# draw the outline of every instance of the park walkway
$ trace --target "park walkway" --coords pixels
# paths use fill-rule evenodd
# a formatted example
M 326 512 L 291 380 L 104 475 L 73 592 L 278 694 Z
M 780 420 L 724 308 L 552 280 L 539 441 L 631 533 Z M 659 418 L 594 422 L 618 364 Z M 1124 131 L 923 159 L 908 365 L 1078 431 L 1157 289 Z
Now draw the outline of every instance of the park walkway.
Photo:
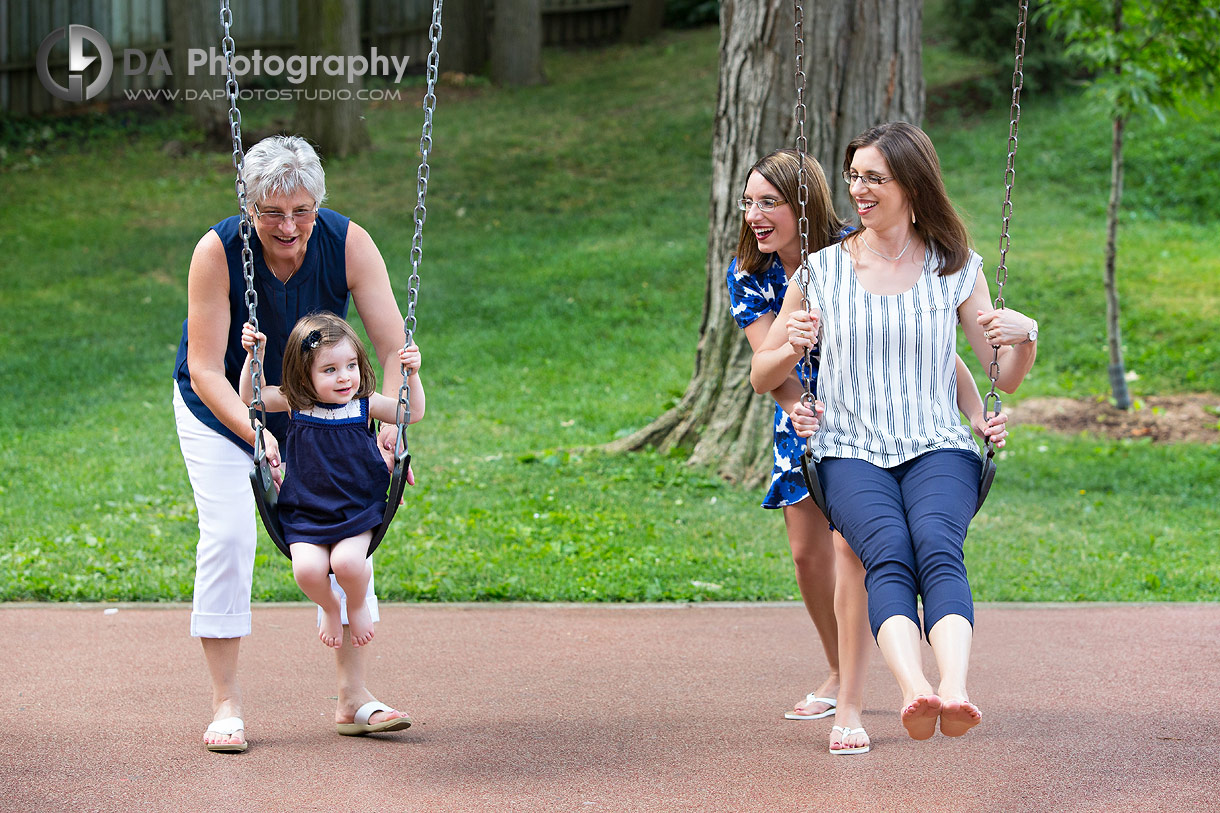
M 877 652 L 871 658 L 864 721 L 875 746 L 868 756 L 832 757 L 825 751 L 830 721 L 786 722 L 780 714 L 820 679 L 812 626 L 798 605 L 589 606 L 495 605 L 386 605 L 373 645 L 370 684 L 383 700 L 411 712 L 417 724 L 405 733 L 348 739 L 333 733 L 333 659 L 313 635 L 314 612 L 303 605 L 257 605 L 252 636 L 242 645 L 249 751 L 240 755 L 209 754 L 200 743 L 208 716 L 208 692 L 199 645 L 187 636 L 187 607 L 132 604 L 107 614 L 104 605 L 1 605 L 4 747 L 0 753 L 0 809 L 7 813 L 69 811 L 651 811 L 1142 811 L 1220 811 L 1220 604 L 1132 605 L 979 605 L 971 680 L 971 695 L 984 711 L 984 724 L 960 740 L 909 741 L 898 723 L 896 689 Z

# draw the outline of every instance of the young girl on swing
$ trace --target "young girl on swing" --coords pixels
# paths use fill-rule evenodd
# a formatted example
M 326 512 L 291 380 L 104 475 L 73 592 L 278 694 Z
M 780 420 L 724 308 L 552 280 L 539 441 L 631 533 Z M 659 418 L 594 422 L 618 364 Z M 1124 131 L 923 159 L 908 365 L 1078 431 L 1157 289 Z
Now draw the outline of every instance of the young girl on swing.
M 278 511 L 291 552 L 294 576 L 302 591 L 322 609 L 318 635 L 325 645 L 338 649 L 343 640 L 340 599 L 331 586 L 330 571 L 346 595 L 351 642 L 355 648 L 367 644 L 374 636 L 372 617 L 365 598 L 372 572 L 368 552 L 373 531 L 382 521 L 390 477 L 372 428 L 372 418 L 391 424 L 397 420 L 397 400 L 376 392 L 376 375 L 364 345 L 348 323 L 334 314 L 319 311 L 298 321 L 287 339 L 280 385 L 260 388 L 267 411 L 291 411 L 284 452 L 287 474 L 278 496 Z M 424 390 L 418 374 L 422 356 L 416 344 L 399 350 L 399 362 L 407 370 L 411 424 L 423 417 L 425 406 Z M 242 343 L 248 354 L 240 381 L 240 396 L 248 404 L 253 400 L 250 366 L 256 340 L 261 350 L 267 339 L 247 323 L 243 328 Z

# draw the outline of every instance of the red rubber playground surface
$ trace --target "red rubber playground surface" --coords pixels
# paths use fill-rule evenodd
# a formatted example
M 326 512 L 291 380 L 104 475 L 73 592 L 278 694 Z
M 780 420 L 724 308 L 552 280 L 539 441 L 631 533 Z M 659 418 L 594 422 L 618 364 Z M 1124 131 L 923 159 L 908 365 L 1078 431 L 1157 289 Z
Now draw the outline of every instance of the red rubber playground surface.
M 387 605 L 371 649 L 370 686 L 383 701 L 412 713 L 417 725 L 404 732 L 361 739 L 334 733 L 333 659 L 314 636 L 314 610 L 304 605 L 259 605 L 241 655 L 249 751 L 238 756 L 207 753 L 200 742 L 209 715 L 209 693 L 199 644 L 187 636 L 188 610 L 182 606 L 134 605 L 106 614 L 104 605 L 1 605 L 4 749 L 0 757 L 0 811 L 751 811 L 1220 811 L 1220 604 L 1130 605 L 979 605 L 970 688 L 985 721 L 964 738 L 911 742 L 899 726 L 897 690 L 877 651 L 870 662 L 864 719 L 874 750 L 864 756 L 830 756 L 826 746 L 831 721 L 785 722 L 781 714 L 822 679 L 812 626 L 799 605 L 706 605 L 689 606 Z

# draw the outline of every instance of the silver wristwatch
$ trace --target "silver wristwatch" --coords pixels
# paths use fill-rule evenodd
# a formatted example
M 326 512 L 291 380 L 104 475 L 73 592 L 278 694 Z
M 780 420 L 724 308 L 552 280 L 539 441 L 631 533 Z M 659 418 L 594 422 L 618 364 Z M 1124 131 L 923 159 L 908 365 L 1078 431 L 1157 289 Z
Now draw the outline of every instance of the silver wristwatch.
M 1037 321 L 1033 319 L 1033 327 L 1028 332 L 1027 337 L 1021 344 L 1029 343 L 1037 341 L 1038 337 L 1039 329 Z

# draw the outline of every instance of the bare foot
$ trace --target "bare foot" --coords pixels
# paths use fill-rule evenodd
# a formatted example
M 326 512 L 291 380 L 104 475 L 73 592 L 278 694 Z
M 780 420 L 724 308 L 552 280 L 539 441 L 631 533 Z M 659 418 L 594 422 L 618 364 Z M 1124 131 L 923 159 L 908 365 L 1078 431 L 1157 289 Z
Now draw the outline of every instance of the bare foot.
M 349 601 L 348 609 L 349 623 L 349 632 L 352 645 L 356 647 L 366 645 L 374 638 L 374 626 L 367 601 L 361 601 L 358 607 Z
M 934 735 L 937 721 L 941 713 L 942 701 L 937 695 L 919 695 L 901 711 L 902 724 L 907 730 L 910 737 L 917 740 L 926 740 Z
M 940 714 L 940 731 L 947 736 L 960 737 L 981 722 L 982 716 L 981 711 L 973 704 L 967 700 L 944 700 Z
M 319 638 L 326 646 L 337 649 L 342 646 L 343 638 L 343 632 L 340 608 L 336 600 L 334 611 L 322 607 L 322 618 L 319 627 Z

